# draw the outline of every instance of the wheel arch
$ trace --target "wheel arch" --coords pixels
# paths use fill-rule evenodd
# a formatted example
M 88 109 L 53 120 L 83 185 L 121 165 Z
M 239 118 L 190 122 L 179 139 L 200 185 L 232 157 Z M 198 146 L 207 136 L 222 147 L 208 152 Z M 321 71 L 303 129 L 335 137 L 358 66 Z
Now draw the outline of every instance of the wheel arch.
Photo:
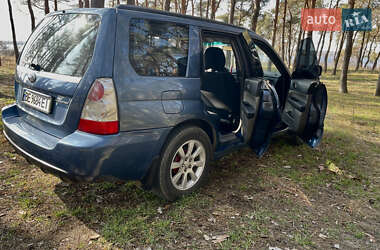
M 212 146 L 213 152 L 210 159 L 214 159 L 214 151 L 216 147 L 216 131 L 214 127 L 207 121 L 202 119 L 189 119 L 179 123 L 173 127 L 166 137 L 162 146 L 160 150 L 160 154 L 153 159 L 151 164 L 147 172 L 141 181 L 144 189 L 149 190 L 151 189 L 153 185 L 157 178 L 155 178 L 160 161 L 161 155 L 166 145 L 173 134 L 177 131 L 183 129 L 187 127 L 195 126 L 200 128 L 205 131 L 205 132 L 209 137 Z

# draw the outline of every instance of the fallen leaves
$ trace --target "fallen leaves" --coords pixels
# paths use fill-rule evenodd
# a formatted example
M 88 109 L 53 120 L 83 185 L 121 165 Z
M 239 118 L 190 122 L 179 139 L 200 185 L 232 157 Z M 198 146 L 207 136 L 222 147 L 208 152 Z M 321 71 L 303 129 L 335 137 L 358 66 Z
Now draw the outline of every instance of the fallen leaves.
M 244 195 L 244 199 L 248 200 L 252 200 L 255 198 L 253 196 L 249 195 Z
M 213 243 L 215 244 L 220 243 L 224 241 L 229 238 L 229 235 L 227 234 L 218 235 L 214 236 L 209 236 L 206 234 L 204 234 L 203 237 L 206 241 L 212 240 L 212 244 Z
M 329 161 L 327 162 L 328 166 L 328 170 L 335 173 L 339 175 L 343 175 L 343 171 L 336 166 L 333 162 Z
M 162 207 L 158 207 L 157 210 L 158 213 L 161 214 L 163 213 L 163 211 Z
M 317 236 L 319 236 L 319 238 L 325 239 L 329 238 L 327 236 L 321 233 Z
M 375 236 L 370 235 L 372 234 L 366 233 L 364 234 L 367 235 L 369 237 L 369 241 L 372 243 L 376 242 L 375 238 L 373 237 Z
M 206 241 L 209 241 L 211 238 L 206 234 L 203 235 L 203 236 Z
M 219 235 L 214 237 L 216 238 L 212 237 L 213 241 L 211 241 L 215 244 L 220 243 L 227 239 L 229 236 L 230 235 L 225 234 L 221 235 Z
M 92 235 L 91 235 L 89 239 L 92 240 L 97 240 L 100 236 L 100 235 L 96 233 Z

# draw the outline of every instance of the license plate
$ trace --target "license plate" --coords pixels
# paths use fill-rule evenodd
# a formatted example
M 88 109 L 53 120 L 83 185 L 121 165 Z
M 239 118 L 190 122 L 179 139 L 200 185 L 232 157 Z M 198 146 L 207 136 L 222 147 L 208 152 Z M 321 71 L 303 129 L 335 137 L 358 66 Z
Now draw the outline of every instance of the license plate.
M 24 89 L 22 101 L 27 105 L 45 113 L 49 114 L 51 110 L 52 98 L 51 96 L 47 95 L 28 89 Z

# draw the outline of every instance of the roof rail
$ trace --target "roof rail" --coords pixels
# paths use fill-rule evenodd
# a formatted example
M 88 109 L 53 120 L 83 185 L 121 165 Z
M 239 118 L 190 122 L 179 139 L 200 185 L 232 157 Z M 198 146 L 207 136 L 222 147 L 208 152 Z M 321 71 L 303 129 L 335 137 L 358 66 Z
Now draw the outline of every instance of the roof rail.
M 198 17 L 194 16 L 187 15 L 160 10 L 148 8 L 140 7 L 141 6 L 129 5 L 122 4 L 115 7 L 118 9 L 122 9 L 136 11 L 158 14 L 183 18 L 195 20 L 205 22 L 214 23 L 216 24 L 228 26 L 241 29 L 245 28 L 226 23 L 219 21 L 212 20 Z

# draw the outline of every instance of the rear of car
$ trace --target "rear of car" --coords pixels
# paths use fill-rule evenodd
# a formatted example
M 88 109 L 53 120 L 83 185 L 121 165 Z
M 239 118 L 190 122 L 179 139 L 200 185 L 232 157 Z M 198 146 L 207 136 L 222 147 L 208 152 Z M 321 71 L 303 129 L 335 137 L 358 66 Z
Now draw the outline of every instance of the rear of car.
M 47 16 L 38 26 L 29 38 L 17 63 L 15 79 L 15 104 L 3 108 L 2 115 L 5 136 L 23 155 L 40 165 L 42 169 L 64 178 L 85 181 L 91 181 L 100 177 L 116 176 L 122 179 L 140 179 L 145 172 L 155 151 L 151 150 L 151 157 L 131 157 L 143 148 L 155 147 L 160 136 L 148 136 L 142 139 L 141 132 L 120 132 L 119 116 L 116 89 L 112 78 L 117 17 L 115 9 L 88 9 L 57 12 Z

